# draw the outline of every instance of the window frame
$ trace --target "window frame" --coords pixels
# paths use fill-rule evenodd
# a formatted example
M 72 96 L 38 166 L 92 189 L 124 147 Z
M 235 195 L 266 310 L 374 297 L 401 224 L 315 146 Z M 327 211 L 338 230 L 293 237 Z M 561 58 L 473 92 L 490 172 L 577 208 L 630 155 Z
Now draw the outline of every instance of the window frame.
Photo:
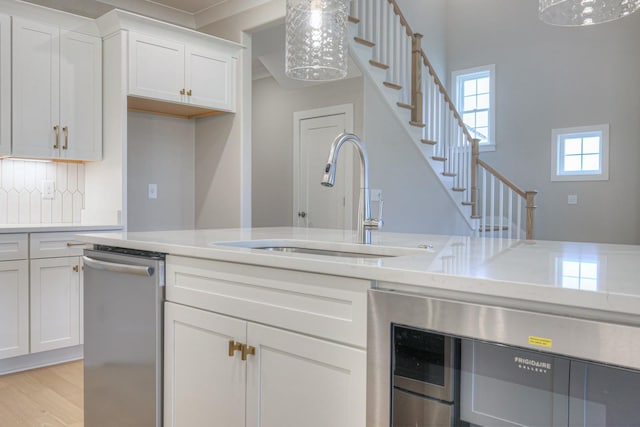
M 609 124 L 603 124 L 601 125 L 595 125 L 565 128 L 552 129 L 551 168 L 551 181 L 555 182 L 570 181 L 605 181 L 609 179 Z M 562 142 L 572 136 L 583 138 L 591 133 L 600 133 L 600 170 L 596 172 L 583 171 L 568 173 L 563 171 L 562 168 L 564 157 L 564 150 L 561 146 Z
M 463 88 L 464 80 L 468 80 L 474 78 L 471 76 L 488 73 L 489 79 L 489 101 L 488 134 L 487 143 L 480 143 L 480 152 L 489 151 L 495 151 L 497 146 L 495 119 L 496 115 L 495 100 L 495 89 L 496 85 L 495 72 L 495 64 L 488 64 L 490 65 L 479 66 L 460 70 L 456 70 L 451 73 L 452 83 L 452 89 L 453 101 L 462 118 L 464 116 L 463 101 L 463 96 L 464 92 Z M 467 79 L 462 78 L 467 77 Z

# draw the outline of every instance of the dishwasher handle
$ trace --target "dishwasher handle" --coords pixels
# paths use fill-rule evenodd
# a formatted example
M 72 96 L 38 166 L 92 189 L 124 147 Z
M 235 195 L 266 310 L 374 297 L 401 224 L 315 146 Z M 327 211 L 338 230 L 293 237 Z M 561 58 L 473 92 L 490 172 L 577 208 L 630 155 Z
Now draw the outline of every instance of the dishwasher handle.
M 99 260 L 85 256 L 83 256 L 84 265 L 97 270 L 101 270 L 126 274 L 130 274 L 151 277 L 154 273 L 154 268 L 148 266 L 132 265 L 116 263 Z

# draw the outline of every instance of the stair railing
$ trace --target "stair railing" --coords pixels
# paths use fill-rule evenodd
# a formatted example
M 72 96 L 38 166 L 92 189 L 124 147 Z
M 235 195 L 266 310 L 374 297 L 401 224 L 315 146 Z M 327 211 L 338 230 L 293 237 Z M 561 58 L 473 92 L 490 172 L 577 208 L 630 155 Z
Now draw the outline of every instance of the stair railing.
M 443 163 L 442 175 L 453 178 L 452 191 L 462 194 L 463 204 L 471 206 L 473 218 L 478 220 L 477 231 L 503 237 L 520 239 L 523 233 L 526 239 L 533 239 L 535 199 L 536 191 L 523 191 L 479 158 L 479 141 L 473 138 L 440 79 L 421 46 L 422 35 L 414 33 L 395 0 L 351 0 L 350 22 L 359 23 L 356 42 L 369 46 L 374 50 L 370 64 L 387 71 L 385 86 L 398 91 L 398 106 L 412 110 L 410 124 L 422 129 L 421 143 L 432 146 L 431 161 Z

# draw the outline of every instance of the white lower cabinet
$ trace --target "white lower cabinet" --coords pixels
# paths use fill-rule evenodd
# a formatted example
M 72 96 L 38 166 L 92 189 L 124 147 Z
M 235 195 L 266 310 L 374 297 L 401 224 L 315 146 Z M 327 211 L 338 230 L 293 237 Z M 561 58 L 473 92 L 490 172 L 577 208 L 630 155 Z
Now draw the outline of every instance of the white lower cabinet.
M 166 303 L 165 319 L 165 426 L 186 427 L 216 424 L 227 427 L 258 426 L 262 427 L 313 426 L 352 427 L 365 426 L 366 354 L 364 350 L 256 323 L 172 303 Z
M 31 306 L 30 324 L 31 328 L 31 353 L 78 345 L 80 341 L 80 257 L 63 257 L 61 258 L 47 258 L 31 260 L 31 284 L 30 288 Z
M 29 292 L 28 261 L 24 260 L 0 262 L 0 359 L 23 355 L 29 353 Z

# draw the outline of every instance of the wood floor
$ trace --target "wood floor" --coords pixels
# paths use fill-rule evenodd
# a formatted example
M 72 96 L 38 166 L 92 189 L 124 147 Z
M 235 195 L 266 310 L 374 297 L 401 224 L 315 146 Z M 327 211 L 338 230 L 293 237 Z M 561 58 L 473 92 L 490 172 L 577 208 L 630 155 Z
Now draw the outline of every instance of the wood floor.
M 0 427 L 59 427 L 66 426 L 83 427 L 83 368 L 82 361 L 77 361 L 8 375 L 0 376 Z

